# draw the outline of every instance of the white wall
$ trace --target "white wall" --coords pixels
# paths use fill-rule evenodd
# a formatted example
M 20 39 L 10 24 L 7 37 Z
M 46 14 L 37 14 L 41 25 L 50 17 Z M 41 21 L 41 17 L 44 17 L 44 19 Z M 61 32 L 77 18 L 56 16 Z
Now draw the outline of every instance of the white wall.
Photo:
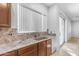
M 11 6 L 11 28 L 17 28 L 17 4 L 16 3 L 12 3 Z
M 50 32 L 51 31 L 53 32 L 51 33 L 56 33 L 55 43 L 56 43 L 54 47 L 58 47 L 59 41 L 58 43 L 59 37 L 59 19 L 58 18 L 60 15 L 61 10 L 55 5 L 51 7 L 50 7 L 48 11 L 48 17 L 47 26 Z M 66 21 L 65 24 L 66 29 L 65 27 L 66 30 L 65 31 L 65 36 L 66 42 L 71 36 L 71 22 L 69 18 L 65 15 L 66 14 L 62 12 L 62 15 L 61 15 L 64 19 Z
M 53 31 L 51 32 L 56 34 L 56 36 L 54 40 L 55 41 L 54 44 L 51 45 L 53 46 L 52 49 L 53 49 L 57 47 L 58 45 L 56 42 L 57 39 L 58 41 L 59 33 L 59 26 L 58 13 L 59 15 L 58 11 L 58 7 L 55 5 L 51 7 L 50 7 L 48 11 L 48 15 L 47 26 L 49 30 L 50 31 L 48 32 Z
M 48 11 L 48 15 L 47 26 L 50 32 L 51 30 L 53 33 L 57 33 L 59 23 L 58 25 L 58 10 L 57 6 L 53 6 L 51 7 L 50 7 Z
M 72 36 L 77 37 L 79 37 L 79 21 L 73 21 L 72 24 Z
M 68 35 L 67 39 L 69 40 L 70 37 L 71 39 L 71 35 L 72 29 L 71 31 L 72 27 L 71 28 L 72 24 L 70 19 L 69 18 L 67 21 L 67 37 Z

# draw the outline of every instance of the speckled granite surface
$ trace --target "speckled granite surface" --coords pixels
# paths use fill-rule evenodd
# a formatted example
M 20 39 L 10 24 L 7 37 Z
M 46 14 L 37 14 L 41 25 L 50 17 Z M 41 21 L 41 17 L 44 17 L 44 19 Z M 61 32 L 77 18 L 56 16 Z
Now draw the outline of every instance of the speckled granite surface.
M 47 33 L 46 32 L 42 32 L 38 33 L 39 32 L 35 33 L 28 33 L 18 34 L 16 31 L 16 29 L 7 28 L 3 28 L 1 29 L 0 30 L 0 54 L 1 54 L 14 50 L 21 48 L 25 46 L 26 46 L 40 42 L 45 40 L 52 39 L 56 36 L 54 36 L 47 35 Z M 46 39 L 39 40 L 35 40 L 35 37 L 33 36 L 37 35 L 37 37 L 46 37 Z
M 1 54 L 14 50 L 27 46 L 33 44 L 43 41 L 51 39 L 51 37 L 46 38 L 48 39 L 36 40 L 32 38 L 27 39 L 23 40 L 19 40 L 12 42 L 0 47 L 0 54 Z
M 0 45 L 2 45 L 6 43 L 6 44 L 10 42 L 14 42 L 13 41 L 25 39 L 32 38 L 36 35 L 38 35 L 36 36 L 40 35 L 38 36 L 43 35 L 47 33 L 21 33 L 21 34 L 16 32 L 16 29 L 6 28 L 1 28 L 0 31 Z

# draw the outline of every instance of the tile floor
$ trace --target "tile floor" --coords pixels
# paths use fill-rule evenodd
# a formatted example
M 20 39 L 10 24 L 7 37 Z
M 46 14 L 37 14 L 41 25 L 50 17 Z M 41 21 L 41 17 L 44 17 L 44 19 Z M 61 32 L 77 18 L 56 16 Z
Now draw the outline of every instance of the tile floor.
M 79 45 L 78 41 L 79 39 L 72 39 L 70 40 L 61 47 L 59 51 L 55 52 L 52 56 L 78 56 L 79 55 L 78 51 L 79 53 Z

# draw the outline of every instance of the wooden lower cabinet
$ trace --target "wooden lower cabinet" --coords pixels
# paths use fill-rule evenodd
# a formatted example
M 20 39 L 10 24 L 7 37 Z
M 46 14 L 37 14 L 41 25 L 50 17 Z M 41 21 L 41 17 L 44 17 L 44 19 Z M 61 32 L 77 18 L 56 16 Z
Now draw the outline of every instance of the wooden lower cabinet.
M 31 51 L 23 54 L 20 56 L 37 56 L 37 51 L 35 50 L 36 51 L 33 50 Z
M 49 40 L 43 41 L 39 43 L 38 44 L 38 56 L 50 56 L 52 53 L 52 40 L 50 38 Z
M 46 56 L 47 51 L 46 46 L 47 45 L 46 41 L 42 41 L 44 42 L 39 42 L 38 45 L 38 56 Z
M 37 56 L 37 44 L 32 44 L 32 45 L 24 47 L 25 48 L 18 49 L 18 55 L 21 56 Z
M 15 51 L 13 51 L 2 54 L 0 56 L 17 56 L 17 50 Z
M 8 52 L 0 55 L 1 56 L 47 56 L 51 55 L 52 49 L 52 40 L 50 39 L 45 41 L 44 41 L 34 44 L 21 48 L 14 51 Z
M 50 56 L 52 53 L 52 40 L 50 39 L 48 40 L 47 41 L 47 56 Z

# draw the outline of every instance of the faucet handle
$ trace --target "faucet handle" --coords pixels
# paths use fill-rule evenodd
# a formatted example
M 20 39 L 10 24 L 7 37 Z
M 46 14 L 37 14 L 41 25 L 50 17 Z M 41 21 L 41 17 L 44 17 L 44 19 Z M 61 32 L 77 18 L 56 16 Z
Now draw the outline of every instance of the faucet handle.
M 37 37 L 37 35 L 34 35 L 34 37 Z
M 7 34 L 11 36 L 12 36 L 12 33 Z

